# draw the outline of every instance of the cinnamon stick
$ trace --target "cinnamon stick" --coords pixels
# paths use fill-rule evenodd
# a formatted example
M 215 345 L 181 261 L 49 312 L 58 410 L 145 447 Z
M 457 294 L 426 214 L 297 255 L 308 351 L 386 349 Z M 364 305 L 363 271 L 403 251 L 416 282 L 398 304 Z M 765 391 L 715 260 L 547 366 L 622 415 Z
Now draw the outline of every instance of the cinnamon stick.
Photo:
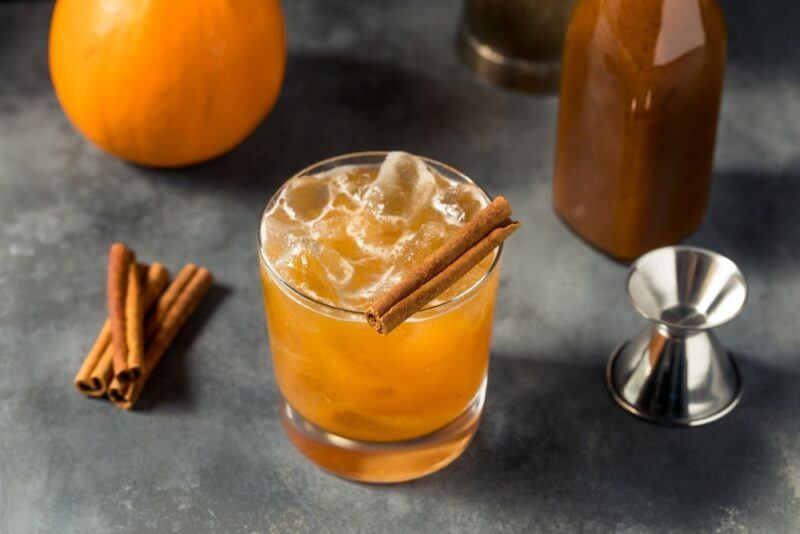
M 113 363 L 114 375 L 127 379 L 128 359 L 128 349 L 126 319 L 126 303 L 128 291 L 129 271 L 131 266 L 134 262 L 134 255 L 123 243 L 114 243 L 110 249 L 108 266 L 107 289 L 108 312 L 109 316 L 113 349 Z
M 122 382 L 117 376 L 113 379 L 108 391 L 110 400 L 117 406 L 123 409 L 131 409 L 138 399 L 149 377 L 180 329 L 197 306 L 203 296 L 211 286 L 212 278 L 208 270 L 190 264 L 185 266 L 176 278 L 159 299 L 152 317 L 153 325 L 147 344 L 142 371 L 142 376 L 134 382 Z
M 167 314 L 193 277 L 198 270 L 197 266 L 191 263 L 187 263 L 179 272 L 173 281 L 160 297 L 156 303 L 155 307 L 149 318 L 144 330 L 145 341 L 150 341 L 161 323 L 163 323 Z
M 143 356 L 144 336 L 143 324 L 144 316 L 143 298 L 140 273 L 135 264 L 131 264 L 128 273 L 128 280 L 125 304 L 125 324 L 126 330 L 127 364 L 126 369 L 119 373 L 122 381 L 137 380 L 141 373 L 141 368 Z
M 98 397 L 104 396 L 108 382 L 113 371 L 111 365 L 106 366 L 100 363 L 105 360 L 110 363 L 113 352 L 111 341 L 111 333 L 110 320 L 106 319 L 94 344 L 87 355 L 75 379 L 75 384 L 79 391 L 89 396 Z
M 106 319 L 93 346 L 87 355 L 75 379 L 76 388 L 81 392 L 92 397 L 101 397 L 105 394 L 113 376 L 113 345 L 111 339 L 111 325 L 110 320 Z M 149 266 L 139 264 L 139 270 L 146 270 L 143 296 L 141 300 L 145 310 L 150 308 L 164 289 L 168 281 L 169 274 L 166 268 L 160 263 L 154 263 Z
M 520 223 L 510 220 L 511 208 L 507 200 L 500 196 L 495 199 L 429 257 L 411 271 L 397 284 L 377 300 L 367 309 L 366 316 L 368 323 L 380 334 L 387 334 L 452 285 L 496 248 L 510 235 L 519 228 Z

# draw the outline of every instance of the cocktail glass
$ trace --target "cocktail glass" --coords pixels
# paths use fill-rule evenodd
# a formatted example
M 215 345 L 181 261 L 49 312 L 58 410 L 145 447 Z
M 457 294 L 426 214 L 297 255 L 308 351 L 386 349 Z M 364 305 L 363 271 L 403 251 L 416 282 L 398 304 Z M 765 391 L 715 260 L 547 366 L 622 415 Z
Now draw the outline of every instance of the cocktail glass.
M 266 206 L 259 231 L 259 253 L 272 361 L 281 396 L 282 425 L 293 444 L 314 463 L 339 476 L 362 481 L 387 483 L 414 479 L 445 467 L 462 453 L 476 432 L 483 407 L 493 319 L 502 250 L 498 249 L 480 276 L 464 290 L 445 301 L 426 306 L 388 335 L 379 335 L 367 324 L 362 310 L 339 308 L 309 295 L 281 277 L 269 262 L 264 246 L 269 224 L 267 214 L 282 193 L 280 189 Z M 344 155 L 318 163 L 299 172 L 295 177 L 321 174 L 347 165 L 373 169 L 380 166 L 386 155 L 383 151 Z M 447 165 L 423 157 L 426 164 L 437 173 L 455 182 L 472 184 L 470 179 Z

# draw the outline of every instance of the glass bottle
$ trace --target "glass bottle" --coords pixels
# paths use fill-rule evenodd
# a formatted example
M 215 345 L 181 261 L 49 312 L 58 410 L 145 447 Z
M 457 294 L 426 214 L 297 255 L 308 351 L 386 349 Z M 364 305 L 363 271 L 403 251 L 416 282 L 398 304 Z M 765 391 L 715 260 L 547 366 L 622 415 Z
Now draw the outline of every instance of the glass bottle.
M 553 200 L 556 211 L 573 230 L 591 244 L 615 258 L 628 261 L 652 249 L 675 243 L 695 231 L 704 217 L 709 191 L 716 130 L 726 56 L 726 26 L 717 0 L 580 0 L 573 11 L 565 43 L 556 147 Z

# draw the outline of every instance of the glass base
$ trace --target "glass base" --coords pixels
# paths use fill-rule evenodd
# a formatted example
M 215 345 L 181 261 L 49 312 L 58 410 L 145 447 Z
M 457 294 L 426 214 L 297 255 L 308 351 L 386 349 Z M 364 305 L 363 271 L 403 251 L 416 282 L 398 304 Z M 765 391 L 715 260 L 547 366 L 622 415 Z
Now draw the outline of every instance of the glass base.
M 489 44 L 482 42 L 471 33 L 462 19 L 457 33 L 456 42 L 456 47 L 463 61 L 475 75 L 491 83 L 515 90 L 543 94 L 558 94 L 561 70 L 561 64 L 559 60 L 545 61 L 535 61 L 507 56 L 496 50 Z
M 412 480 L 440 470 L 455 460 L 466 448 L 477 430 L 484 405 L 486 383 L 485 379 L 477 394 L 466 410 L 456 419 L 444 427 L 430 434 L 417 438 L 396 442 L 368 442 L 352 440 L 328 432 L 306 420 L 282 398 L 281 416 L 284 428 L 290 440 L 303 454 L 320 467 L 336 475 L 357 481 L 375 483 L 392 483 Z

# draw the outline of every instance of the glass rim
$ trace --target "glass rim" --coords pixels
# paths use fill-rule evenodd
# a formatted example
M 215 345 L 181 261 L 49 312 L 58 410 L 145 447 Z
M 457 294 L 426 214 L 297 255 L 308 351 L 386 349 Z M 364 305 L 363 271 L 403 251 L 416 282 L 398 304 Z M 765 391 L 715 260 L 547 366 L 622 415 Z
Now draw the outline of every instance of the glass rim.
M 364 151 L 343 154 L 319 161 L 304 168 L 285 180 L 281 186 L 274 192 L 263 209 L 259 222 L 257 239 L 259 256 L 259 260 L 273 279 L 283 288 L 289 291 L 291 296 L 297 297 L 312 304 L 334 312 L 364 316 L 365 310 L 355 310 L 327 303 L 316 297 L 309 295 L 285 280 L 274 270 L 267 259 L 262 236 L 262 231 L 267 213 L 289 182 L 294 178 L 306 175 L 313 175 L 312 170 L 328 165 L 338 164 L 342 166 L 346 165 L 343 161 L 353 159 L 375 157 L 385 157 L 391 151 Z M 494 257 L 490 266 L 482 276 L 467 288 L 448 300 L 432 305 L 428 304 L 416 312 L 412 317 L 422 312 L 441 310 L 460 302 L 473 294 L 484 285 L 499 264 L 503 249 L 503 243 L 497 249 Z M 437 160 L 423 156 L 411 154 L 437 169 L 443 169 L 467 183 L 476 187 L 487 202 L 491 202 L 491 198 L 485 190 L 473 180 L 458 170 Z

